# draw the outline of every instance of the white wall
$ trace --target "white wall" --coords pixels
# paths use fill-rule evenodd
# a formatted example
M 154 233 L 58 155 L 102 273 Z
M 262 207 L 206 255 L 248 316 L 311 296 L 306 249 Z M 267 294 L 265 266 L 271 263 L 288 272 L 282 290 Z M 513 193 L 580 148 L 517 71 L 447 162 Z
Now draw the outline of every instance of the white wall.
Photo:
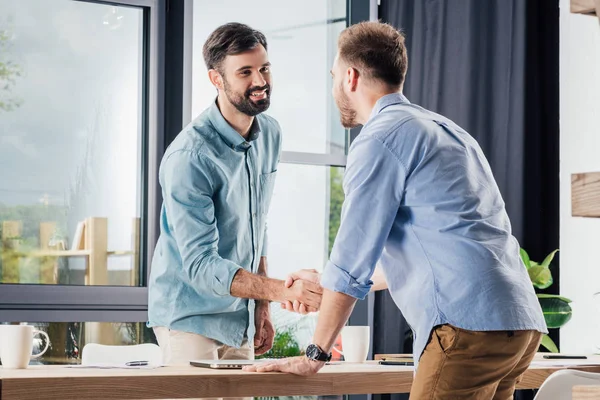
M 600 346 L 600 306 L 596 306 L 593 299 L 593 294 L 600 291 L 600 219 L 571 217 L 570 178 L 572 173 L 596 171 L 600 171 L 600 25 L 597 18 L 569 13 L 569 0 L 561 0 L 560 27 L 560 236 L 561 294 L 572 299 L 573 317 L 561 330 L 561 339 L 560 348 L 562 352 L 585 352 L 598 351 L 596 345 Z

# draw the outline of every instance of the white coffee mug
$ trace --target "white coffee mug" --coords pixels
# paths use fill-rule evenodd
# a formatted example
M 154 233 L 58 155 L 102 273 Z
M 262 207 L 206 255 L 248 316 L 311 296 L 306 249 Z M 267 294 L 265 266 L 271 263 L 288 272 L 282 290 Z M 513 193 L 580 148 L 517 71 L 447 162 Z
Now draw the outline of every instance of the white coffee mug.
M 344 356 L 344 360 L 347 362 L 361 363 L 366 361 L 368 354 L 370 343 L 370 326 L 345 326 L 342 330 L 341 334 L 343 351 L 334 347 L 334 350 L 338 352 Z
M 27 368 L 30 360 L 38 358 L 46 352 L 49 346 L 49 337 L 45 332 L 36 330 L 30 325 L 0 325 L 0 358 L 3 368 L 14 369 L 22 369 Z M 34 336 L 39 334 L 45 336 L 45 348 L 38 354 L 32 355 L 33 347 L 33 342 Z

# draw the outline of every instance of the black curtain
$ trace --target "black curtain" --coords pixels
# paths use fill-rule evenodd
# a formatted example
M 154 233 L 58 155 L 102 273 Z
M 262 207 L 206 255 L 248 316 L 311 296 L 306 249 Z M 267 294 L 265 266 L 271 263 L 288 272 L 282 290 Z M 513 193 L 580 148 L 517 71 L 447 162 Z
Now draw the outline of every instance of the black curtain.
M 559 54 L 558 38 L 559 14 L 558 0 L 381 0 L 379 11 L 380 18 L 405 32 L 409 64 L 404 93 L 410 101 L 448 117 L 464 128 L 478 141 L 486 155 L 503 196 L 515 236 L 534 260 L 540 260 L 552 250 L 558 248 L 559 238 L 559 119 L 558 76 Z M 406 323 L 387 292 L 376 293 L 374 315 L 374 354 L 411 352 L 411 342 Z M 559 293 L 558 261 L 552 266 L 555 283 L 547 292 Z M 529 393 L 519 393 L 517 397 L 523 399 L 531 397 Z M 553 339 L 558 340 L 558 332 L 551 332 Z M 408 397 L 393 395 L 395 399 Z

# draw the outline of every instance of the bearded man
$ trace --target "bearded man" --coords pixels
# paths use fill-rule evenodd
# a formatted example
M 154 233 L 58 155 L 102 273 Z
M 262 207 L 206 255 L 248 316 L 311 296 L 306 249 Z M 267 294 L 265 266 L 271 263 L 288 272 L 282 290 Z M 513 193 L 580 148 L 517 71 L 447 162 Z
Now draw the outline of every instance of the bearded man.
M 280 127 L 276 120 L 262 113 L 269 108 L 272 86 L 266 39 L 262 33 L 240 23 L 230 23 L 217 28 L 209 37 L 202 48 L 210 79 L 218 94 L 215 102 L 183 130 L 168 147 L 162 159 L 159 176 L 163 199 L 160 222 L 160 235 L 154 253 L 149 283 L 149 326 L 153 328 L 163 353 L 163 363 L 170 365 L 187 365 L 191 359 L 250 359 L 269 350 L 273 345 L 274 329 L 270 319 L 269 301 L 283 303 L 296 302 L 304 305 L 303 311 L 315 311 L 319 308 L 322 290 L 318 283 L 299 280 L 290 285 L 267 277 L 267 244 L 266 221 L 281 149 Z

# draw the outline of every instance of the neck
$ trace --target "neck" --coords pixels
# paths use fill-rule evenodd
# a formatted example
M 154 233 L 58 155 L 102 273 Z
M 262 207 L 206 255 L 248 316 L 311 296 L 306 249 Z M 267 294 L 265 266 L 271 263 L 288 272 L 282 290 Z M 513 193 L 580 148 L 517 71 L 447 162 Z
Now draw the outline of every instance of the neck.
M 357 114 L 356 121 L 362 125 L 366 124 L 370 117 L 374 107 L 378 100 L 382 97 L 389 94 L 396 93 L 401 93 L 401 90 L 393 90 L 385 88 L 379 88 L 379 90 L 374 90 L 366 89 L 363 94 L 358 97 L 362 100 L 357 108 Z
M 224 118 L 243 138 L 247 140 L 249 136 L 250 129 L 254 120 L 254 117 L 249 116 L 239 111 L 220 93 L 217 99 L 217 104 L 221 113 Z

